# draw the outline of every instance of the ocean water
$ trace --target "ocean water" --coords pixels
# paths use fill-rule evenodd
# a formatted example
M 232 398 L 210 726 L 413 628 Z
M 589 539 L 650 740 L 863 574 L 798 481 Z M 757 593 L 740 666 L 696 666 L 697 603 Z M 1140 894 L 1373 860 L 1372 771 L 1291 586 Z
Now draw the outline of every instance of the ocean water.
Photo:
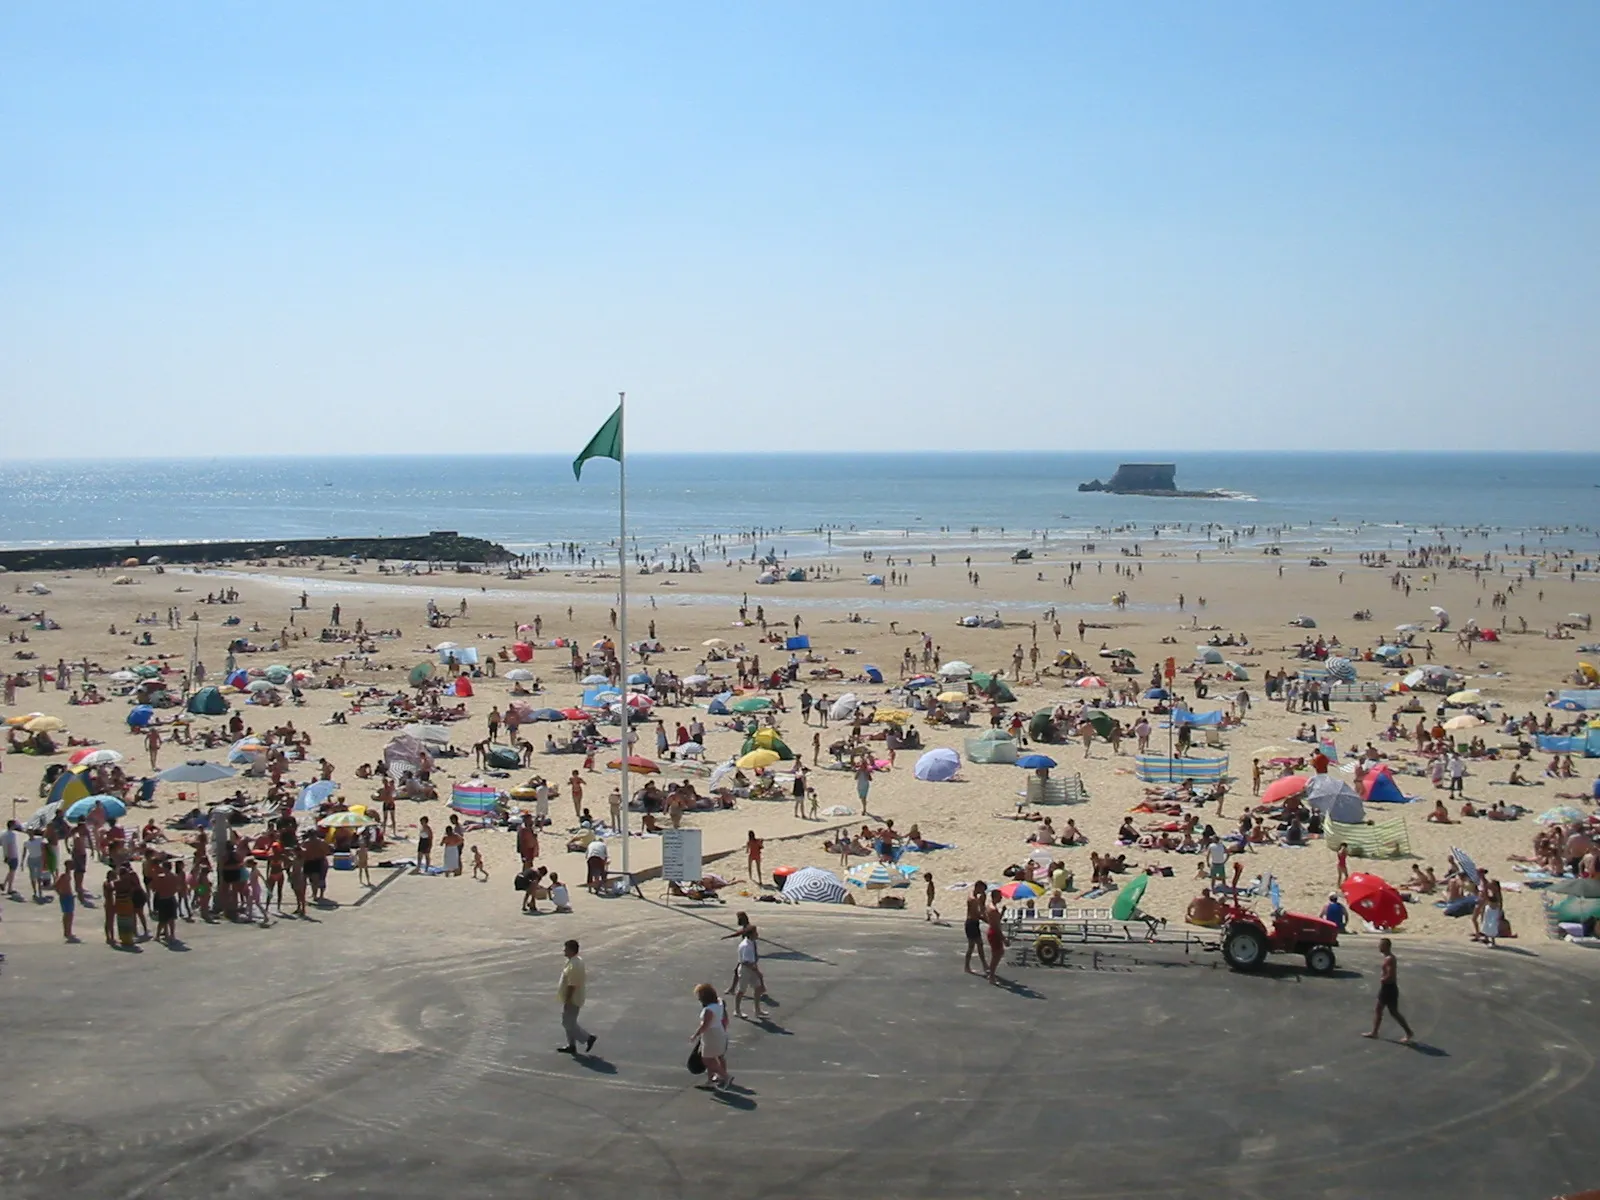
M 690 548 L 712 557 L 772 548 L 798 556 L 836 550 L 932 551 L 1089 543 L 1106 548 L 1138 540 L 1150 554 L 1158 526 L 1162 548 L 1194 547 L 1231 532 L 1242 546 L 1281 544 L 1287 552 L 1403 547 L 1447 538 L 1480 550 L 1547 542 L 1586 550 L 1600 548 L 1600 454 L 1168 453 L 639 455 L 629 458 L 629 530 L 638 550 L 650 554 Z M 7 546 L 401 534 L 448 528 L 524 550 L 573 541 L 598 553 L 617 538 L 616 465 L 597 459 L 575 483 L 568 456 L 437 456 L 0 462 L 0 543 Z M 1108 475 L 1123 461 L 1176 461 L 1180 488 L 1227 490 L 1228 500 L 1166 499 L 1077 492 L 1078 482 Z

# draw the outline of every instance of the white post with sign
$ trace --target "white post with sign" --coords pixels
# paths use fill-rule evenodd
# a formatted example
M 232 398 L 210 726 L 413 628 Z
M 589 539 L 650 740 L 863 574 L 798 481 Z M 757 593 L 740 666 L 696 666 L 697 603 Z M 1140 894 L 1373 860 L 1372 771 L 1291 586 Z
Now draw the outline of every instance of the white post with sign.
M 675 883 L 699 882 L 703 875 L 701 830 L 691 828 L 665 829 L 662 833 L 662 879 Z

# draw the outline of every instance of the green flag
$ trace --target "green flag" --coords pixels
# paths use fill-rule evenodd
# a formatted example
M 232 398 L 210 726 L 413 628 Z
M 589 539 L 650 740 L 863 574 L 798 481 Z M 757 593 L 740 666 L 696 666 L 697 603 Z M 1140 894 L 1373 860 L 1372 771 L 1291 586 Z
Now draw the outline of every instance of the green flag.
M 582 465 L 589 459 L 599 457 L 609 458 L 621 462 L 623 450 L 622 431 L 622 406 L 617 409 L 598 431 L 573 462 L 575 477 L 581 480 Z

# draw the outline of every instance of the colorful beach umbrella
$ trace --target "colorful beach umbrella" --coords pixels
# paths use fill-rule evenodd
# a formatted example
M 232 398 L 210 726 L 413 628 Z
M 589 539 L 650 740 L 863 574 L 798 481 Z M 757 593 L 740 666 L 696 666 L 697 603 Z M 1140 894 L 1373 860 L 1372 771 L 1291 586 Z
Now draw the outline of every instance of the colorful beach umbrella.
M 88 767 L 110 765 L 123 761 L 124 757 L 120 752 L 108 747 L 89 747 L 77 751 L 68 759 L 72 765 Z
M 998 889 L 1003 897 L 1010 899 L 1028 899 L 1037 898 L 1043 895 L 1043 890 L 1040 886 L 1026 881 L 1014 880 L 1003 885 Z
M 904 875 L 882 862 L 869 862 L 860 864 L 848 872 L 849 882 L 855 886 L 873 889 L 906 886 L 907 880 Z
M 358 828 L 370 826 L 376 823 L 373 818 L 362 812 L 344 811 L 334 813 L 318 820 L 317 824 L 325 828 Z

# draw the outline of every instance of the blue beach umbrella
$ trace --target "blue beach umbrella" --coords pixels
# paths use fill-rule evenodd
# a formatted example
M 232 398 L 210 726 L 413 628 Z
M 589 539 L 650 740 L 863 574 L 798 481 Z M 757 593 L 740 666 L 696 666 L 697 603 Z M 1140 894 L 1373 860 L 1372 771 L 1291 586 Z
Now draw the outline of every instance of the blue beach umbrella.
M 1040 754 L 1030 754 L 1019 757 L 1016 761 L 1015 765 L 1021 768 L 1034 770 L 1054 768 L 1058 765 L 1054 759 L 1046 755 Z
M 1144 698 L 1155 700 L 1165 700 L 1170 698 L 1170 694 L 1167 689 L 1160 687 L 1153 687 L 1144 692 Z
M 97 795 L 79 799 L 68 807 L 64 815 L 66 819 L 76 821 L 87 817 L 97 802 L 101 803 L 107 818 L 120 818 L 126 815 L 127 809 L 123 801 L 111 795 Z
M 148 725 L 155 717 L 155 711 L 153 707 L 148 705 L 139 705 L 130 710 L 126 719 L 129 729 L 141 729 Z
M 301 791 L 294 805 L 294 810 L 303 812 L 315 810 L 339 789 L 339 783 L 333 780 L 319 780 L 305 786 Z

